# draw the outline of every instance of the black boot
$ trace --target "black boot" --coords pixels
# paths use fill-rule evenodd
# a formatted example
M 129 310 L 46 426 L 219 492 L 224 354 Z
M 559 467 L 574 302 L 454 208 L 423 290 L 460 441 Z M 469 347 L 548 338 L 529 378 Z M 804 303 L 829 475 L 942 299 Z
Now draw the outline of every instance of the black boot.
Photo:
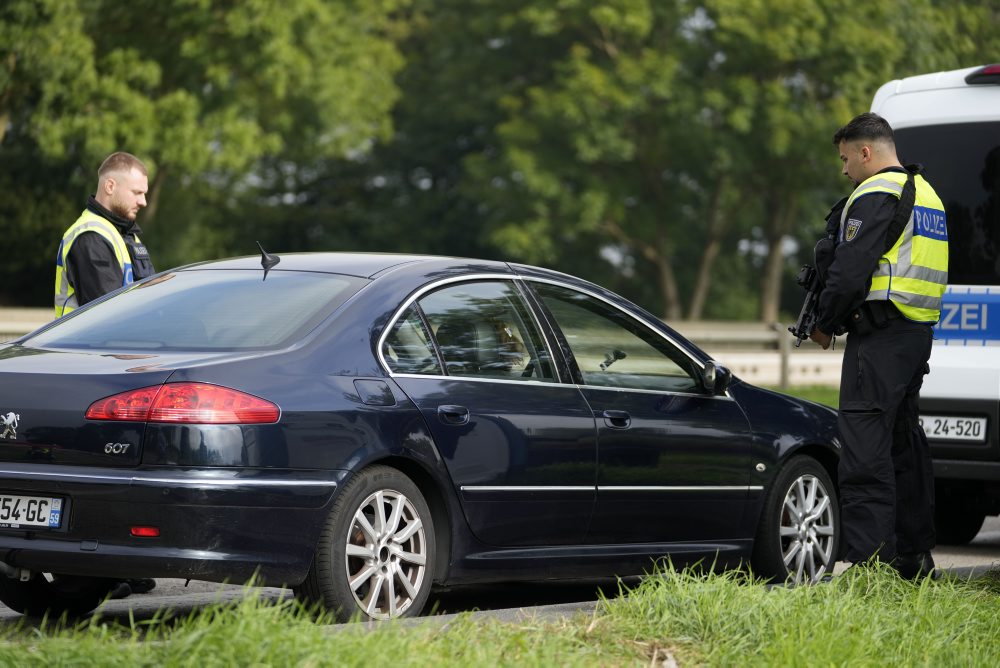
M 938 580 L 941 576 L 941 572 L 936 568 L 932 555 L 928 550 L 923 552 L 898 555 L 892 564 L 902 578 L 910 580 L 919 580 L 928 577 L 934 580 Z

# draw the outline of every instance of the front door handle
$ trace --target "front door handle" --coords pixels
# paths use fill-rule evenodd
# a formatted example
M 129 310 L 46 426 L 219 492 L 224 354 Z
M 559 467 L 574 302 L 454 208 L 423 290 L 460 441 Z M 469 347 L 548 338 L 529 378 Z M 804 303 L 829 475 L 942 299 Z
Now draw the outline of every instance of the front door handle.
M 614 429 L 626 429 L 630 427 L 631 417 L 628 412 L 619 410 L 606 410 L 601 413 L 607 426 Z
M 468 424 L 470 417 L 469 409 L 463 406 L 453 405 L 440 405 L 437 411 L 439 420 L 446 425 L 463 425 Z

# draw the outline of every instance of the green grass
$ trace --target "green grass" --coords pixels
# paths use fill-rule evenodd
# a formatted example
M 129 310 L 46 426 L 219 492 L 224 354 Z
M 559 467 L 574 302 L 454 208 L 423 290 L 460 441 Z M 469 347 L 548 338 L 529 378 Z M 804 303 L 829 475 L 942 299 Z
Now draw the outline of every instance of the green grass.
M 822 585 L 795 588 L 767 587 L 742 573 L 702 574 L 693 570 L 668 570 L 645 580 L 625 597 L 601 601 L 595 613 L 557 622 L 504 623 L 462 615 L 452 621 L 430 620 L 415 624 L 353 625 L 332 630 L 290 601 L 273 604 L 251 594 L 239 604 L 208 607 L 181 621 L 155 620 L 123 626 L 92 619 L 81 626 L 7 629 L 0 645 L 0 665 L 35 666 L 328 666 L 602 666 L 663 664 L 672 658 L 679 665 L 883 666 L 890 665 L 977 666 L 1000 665 L 1000 574 L 972 581 L 952 579 L 915 584 L 899 580 L 887 570 L 848 573 Z
M 777 387 L 767 387 L 770 389 L 794 396 L 806 399 L 833 407 L 837 408 L 839 401 L 839 387 L 833 386 L 828 386 L 818 385 L 816 386 L 791 386 L 785 389 L 781 389 Z

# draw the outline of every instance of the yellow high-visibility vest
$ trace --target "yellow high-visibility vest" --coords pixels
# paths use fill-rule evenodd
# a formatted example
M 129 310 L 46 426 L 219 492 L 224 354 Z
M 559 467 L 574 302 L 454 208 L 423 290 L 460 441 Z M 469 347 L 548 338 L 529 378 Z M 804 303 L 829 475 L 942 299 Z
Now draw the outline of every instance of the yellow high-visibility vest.
M 108 221 L 88 210 L 84 210 L 80 217 L 68 228 L 60 244 L 56 260 L 55 291 L 55 313 L 58 318 L 70 312 L 79 306 L 73 286 L 69 283 L 66 267 L 66 263 L 72 244 L 79 235 L 85 232 L 93 232 L 101 235 L 111 246 L 123 275 L 122 287 L 130 284 L 134 281 L 132 264 L 125 241 L 116 227 Z
M 871 286 L 866 300 L 890 300 L 906 318 L 914 321 L 934 324 L 939 320 L 942 298 L 948 279 L 948 238 L 944 206 L 935 191 L 921 175 L 915 175 L 916 190 L 913 210 L 900 236 L 893 245 L 880 259 L 878 267 L 871 277 Z M 874 193 L 887 193 L 899 198 L 907 178 L 907 173 L 891 171 L 878 173 L 862 182 L 850 196 L 841 216 L 840 236 L 843 240 L 849 231 L 849 209 L 858 197 Z

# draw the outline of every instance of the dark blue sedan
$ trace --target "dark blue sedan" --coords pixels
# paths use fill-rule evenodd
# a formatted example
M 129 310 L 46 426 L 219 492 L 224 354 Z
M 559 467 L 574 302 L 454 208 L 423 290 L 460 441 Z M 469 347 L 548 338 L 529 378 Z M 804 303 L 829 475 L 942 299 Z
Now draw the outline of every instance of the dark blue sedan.
M 839 518 L 834 478 L 839 447 L 833 410 L 742 383 L 650 313 L 591 283 L 545 269 L 501 262 L 384 254 L 289 254 L 274 263 L 251 257 L 198 264 L 163 273 L 108 296 L 0 349 L 0 601 L 23 614 L 86 613 L 99 604 L 116 578 L 163 577 L 284 585 L 344 617 L 389 618 L 419 614 L 433 585 L 641 574 L 667 556 L 676 564 L 705 560 L 723 566 L 751 565 L 755 573 L 780 580 L 815 581 L 831 571 L 838 552 Z

